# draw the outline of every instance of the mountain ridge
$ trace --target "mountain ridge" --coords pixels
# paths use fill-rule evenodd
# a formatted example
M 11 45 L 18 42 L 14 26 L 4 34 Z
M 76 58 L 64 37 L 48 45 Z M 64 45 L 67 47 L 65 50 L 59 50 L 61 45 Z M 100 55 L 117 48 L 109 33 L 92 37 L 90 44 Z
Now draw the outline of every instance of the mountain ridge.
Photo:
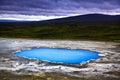
M 13 22 L 20 22 L 23 23 L 21 22 L 26 23 L 32 22 L 35 23 L 33 22 L 37 23 L 35 22 L 43 23 L 53 23 L 66 22 L 84 22 L 97 21 L 109 21 L 120 20 L 120 15 L 114 15 L 100 14 L 87 14 L 83 15 L 73 16 L 62 18 L 52 19 L 48 20 L 38 21 L 23 21 L 9 20 L 0 20 L 0 22 L 4 22 L 2 23 L 6 22 L 10 23 L 9 22 L 15 23 Z

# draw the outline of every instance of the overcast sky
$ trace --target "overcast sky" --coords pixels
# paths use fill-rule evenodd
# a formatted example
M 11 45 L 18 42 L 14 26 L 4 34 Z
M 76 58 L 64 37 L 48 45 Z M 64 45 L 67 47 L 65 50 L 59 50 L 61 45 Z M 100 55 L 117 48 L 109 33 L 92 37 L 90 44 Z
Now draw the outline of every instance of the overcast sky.
M 120 0 L 0 0 L 0 19 L 5 19 L 22 20 L 43 20 L 57 18 L 69 16 L 81 15 L 85 14 L 98 13 L 108 14 L 113 15 L 120 14 Z

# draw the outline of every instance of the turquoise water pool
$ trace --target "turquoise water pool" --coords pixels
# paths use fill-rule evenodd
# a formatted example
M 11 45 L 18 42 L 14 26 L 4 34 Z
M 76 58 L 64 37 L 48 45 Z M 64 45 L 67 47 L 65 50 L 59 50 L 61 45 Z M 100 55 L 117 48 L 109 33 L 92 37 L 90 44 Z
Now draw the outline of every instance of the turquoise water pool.
M 76 64 L 87 61 L 92 59 L 96 59 L 100 57 L 98 54 L 100 53 L 92 51 L 87 50 L 77 49 L 68 49 L 54 48 L 34 48 L 30 50 L 23 50 L 19 52 L 16 52 L 15 55 L 17 56 L 29 58 L 34 58 L 40 60 L 46 60 L 50 62 L 65 63 L 72 64 Z

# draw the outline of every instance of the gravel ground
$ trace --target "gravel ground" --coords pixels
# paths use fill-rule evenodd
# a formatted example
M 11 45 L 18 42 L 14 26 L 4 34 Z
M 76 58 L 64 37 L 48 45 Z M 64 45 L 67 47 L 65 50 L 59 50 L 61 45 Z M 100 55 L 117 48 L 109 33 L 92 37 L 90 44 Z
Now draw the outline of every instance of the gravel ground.
M 87 78 L 91 76 L 96 75 L 100 76 L 109 77 L 113 78 L 118 79 L 120 78 L 120 48 L 116 46 L 120 43 L 111 42 L 107 42 L 91 41 L 78 41 L 60 40 L 35 40 L 19 39 L 1 38 L 0 39 L 0 72 L 2 71 L 6 71 L 16 75 L 30 75 L 37 74 L 41 72 L 46 73 L 59 73 L 64 74 L 68 76 L 72 76 L 76 77 L 80 79 L 83 75 Z M 17 50 L 18 51 L 25 49 L 37 48 L 40 47 L 44 47 L 59 48 L 78 49 L 83 49 L 100 52 L 100 55 L 104 56 L 100 58 L 95 60 L 92 60 L 78 64 L 71 64 L 57 63 L 53 63 L 45 61 L 41 61 L 33 59 L 26 59 L 28 58 L 14 56 L 14 54 Z

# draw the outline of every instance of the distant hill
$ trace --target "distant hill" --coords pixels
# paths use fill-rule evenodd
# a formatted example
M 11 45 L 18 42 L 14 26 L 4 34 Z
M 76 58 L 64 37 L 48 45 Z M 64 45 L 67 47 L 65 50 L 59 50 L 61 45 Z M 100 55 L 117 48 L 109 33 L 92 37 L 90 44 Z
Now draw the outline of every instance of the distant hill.
M 4 19 L 0 19 L 0 22 L 16 22 L 16 20 L 10 20 Z
M 0 22 L 32 22 L 30 21 L 26 21 L 14 20 L 2 19 L 0 19 Z
M 88 22 L 101 21 L 116 21 L 120 20 L 120 15 L 111 15 L 97 14 L 88 14 L 84 15 L 74 16 L 71 17 L 63 18 L 48 20 L 44 21 L 40 21 L 40 22 L 47 23 L 53 23 L 66 22 Z
M 98 14 L 85 14 L 87 15 L 82 15 L 69 17 L 63 18 L 53 19 L 41 21 L 22 21 L 8 20 L 0 20 L 0 22 L 10 22 L 14 23 L 15 22 L 20 23 L 18 22 L 25 23 L 30 23 L 28 22 L 32 23 L 30 22 L 37 23 L 35 22 L 39 23 L 37 22 L 42 23 L 55 23 L 68 22 L 89 22 L 93 21 L 91 22 L 96 21 L 116 21 L 120 20 L 120 15 L 112 15 Z
M 84 40 L 95 40 L 112 41 L 120 41 L 120 15 L 110 16 L 112 15 L 95 14 L 90 14 L 86 15 L 83 15 L 70 17 L 64 18 L 55 19 L 43 21 L 23 22 L 25 21 L 21 22 L 0 22 L 0 37 L 20 38 L 40 39 L 61 39 Z

